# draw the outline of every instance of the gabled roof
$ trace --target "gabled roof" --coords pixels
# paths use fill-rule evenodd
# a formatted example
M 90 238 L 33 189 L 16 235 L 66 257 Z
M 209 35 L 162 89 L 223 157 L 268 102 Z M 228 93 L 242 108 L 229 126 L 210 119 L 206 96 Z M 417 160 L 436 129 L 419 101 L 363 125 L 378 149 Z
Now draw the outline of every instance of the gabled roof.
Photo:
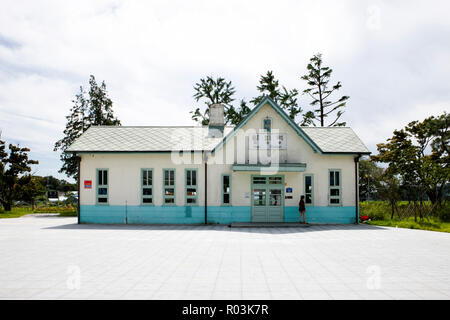
M 212 151 L 213 153 L 217 151 L 243 127 L 265 104 L 269 104 L 288 124 L 292 129 L 308 143 L 315 152 L 329 154 L 341 154 L 345 153 L 352 154 L 370 154 L 370 152 L 351 128 L 345 127 L 300 127 L 269 97 L 265 97 L 249 114 L 246 118 L 227 135 Z
M 353 153 L 370 154 L 370 152 L 364 144 L 351 128 L 347 127 L 300 127 L 317 145 L 323 153 Z
M 321 151 L 314 141 L 310 139 L 298 125 L 274 102 L 271 98 L 267 96 L 248 114 L 246 118 L 227 135 L 219 145 L 213 149 L 213 153 L 217 151 L 230 139 L 262 108 L 265 104 L 269 104 L 302 138 L 312 147 L 314 151 L 319 152 Z
M 169 127 L 147 126 L 143 127 L 129 126 L 90 126 L 65 152 L 166 152 L 182 150 L 199 151 L 211 151 L 222 139 L 222 137 L 216 138 L 208 136 L 209 131 L 208 127 L 194 126 L 177 126 Z M 227 126 L 224 129 L 224 135 L 231 131 L 233 127 Z
M 265 97 L 238 126 L 225 126 L 223 133 L 224 137 L 210 137 L 208 127 L 193 126 L 92 126 L 86 130 L 65 152 L 168 152 L 181 150 L 198 151 L 207 151 L 216 152 L 244 126 L 265 104 L 269 104 L 289 125 L 292 129 L 308 143 L 313 150 L 321 154 L 371 154 L 366 147 L 350 127 L 299 127 L 271 98 Z

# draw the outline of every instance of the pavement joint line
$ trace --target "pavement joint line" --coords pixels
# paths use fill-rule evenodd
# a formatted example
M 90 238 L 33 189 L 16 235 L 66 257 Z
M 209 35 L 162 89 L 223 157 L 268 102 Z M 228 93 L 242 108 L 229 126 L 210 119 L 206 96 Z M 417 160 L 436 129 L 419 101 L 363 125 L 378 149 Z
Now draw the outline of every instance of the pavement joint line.
M 63 298 L 80 299 L 84 297 L 112 299 L 123 298 L 176 298 L 188 294 L 198 297 L 246 299 L 252 297 L 264 297 L 272 299 L 311 298 L 341 299 L 347 293 L 349 298 L 424 299 L 450 299 L 450 234 L 416 230 L 352 226 L 312 226 L 308 228 L 229 228 L 225 226 L 141 226 L 76 225 L 73 218 L 30 218 L 24 219 L 0 219 L 0 239 L 4 244 L 0 249 L 2 264 L 0 268 L 0 299 L 19 297 L 26 299 L 58 299 Z M 76 264 L 81 268 L 81 291 L 72 291 L 67 288 L 67 267 Z M 381 266 L 381 289 L 367 289 L 367 266 L 376 265 Z M 283 287 L 283 283 L 292 283 L 292 288 Z M 176 292 L 178 281 L 181 292 Z

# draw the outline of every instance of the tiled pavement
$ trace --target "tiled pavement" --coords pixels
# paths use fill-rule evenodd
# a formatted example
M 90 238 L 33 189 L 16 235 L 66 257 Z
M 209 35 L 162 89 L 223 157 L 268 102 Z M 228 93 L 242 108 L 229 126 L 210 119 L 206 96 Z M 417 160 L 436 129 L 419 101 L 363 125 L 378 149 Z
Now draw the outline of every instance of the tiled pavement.
M 450 234 L 426 231 L 366 226 L 312 226 L 308 228 L 229 228 L 225 226 L 188 226 L 76 225 L 76 218 L 42 217 L 22 217 L 20 219 L 0 219 L 0 299 L 450 299 Z

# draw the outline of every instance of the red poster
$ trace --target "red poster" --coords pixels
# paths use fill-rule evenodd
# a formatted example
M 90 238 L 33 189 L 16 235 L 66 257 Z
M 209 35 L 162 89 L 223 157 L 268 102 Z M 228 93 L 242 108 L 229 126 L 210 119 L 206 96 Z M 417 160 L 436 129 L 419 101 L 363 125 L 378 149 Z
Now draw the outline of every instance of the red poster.
M 84 180 L 84 188 L 92 188 L 92 180 Z

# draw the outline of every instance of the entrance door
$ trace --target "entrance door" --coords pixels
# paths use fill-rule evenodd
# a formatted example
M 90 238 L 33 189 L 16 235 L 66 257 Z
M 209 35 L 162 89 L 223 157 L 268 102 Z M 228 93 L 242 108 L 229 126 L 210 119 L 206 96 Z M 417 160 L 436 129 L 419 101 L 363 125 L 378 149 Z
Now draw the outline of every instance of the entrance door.
M 284 181 L 283 176 L 252 176 L 252 218 L 252 222 L 283 222 L 284 214 Z

